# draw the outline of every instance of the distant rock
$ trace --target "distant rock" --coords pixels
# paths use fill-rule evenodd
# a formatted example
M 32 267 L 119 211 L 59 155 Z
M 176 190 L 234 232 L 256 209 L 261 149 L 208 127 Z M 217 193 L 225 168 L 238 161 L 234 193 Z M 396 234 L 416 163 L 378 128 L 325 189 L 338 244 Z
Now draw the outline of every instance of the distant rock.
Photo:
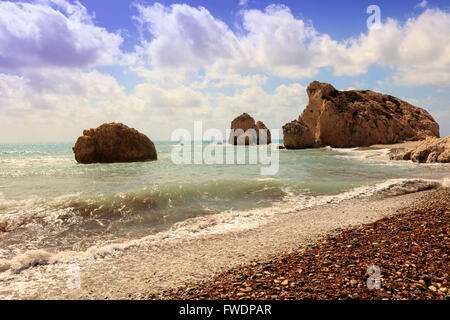
M 309 103 L 299 118 L 299 123 L 292 122 L 283 127 L 284 140 L 287 148 L 301 148 L 314 146 L 351 147 L 371 145 L 379 143 L 388 144 L 396 143 L 411 139 L 423 139 L 427 137 L 439 137 L 439 126 L 428 112 L 397 98 L 368 90 L 337 91 L 332 85 L 315 81 L 308 86 L 307 91 L 309 98 Z M 311 141 L 310 134 L 314 140 L 314 145 Z
M 258 121 L 255 126 L 256 127 L 258 139 L 257 144 L 271 144 L 271 133 L 270 131 L 265 125 L 262 121 Z M 264 142 L 259 140 L 264 139 Z
M 97 128 L 83 131 L 83 136 L 79 137 L 73 149 L 76 161 L 83 164 L 98 163 L 135 162 L 157 160 L 157 154 L 156 149 L 152 141 L 145 135 L 132 128 L 120 123 L 110 123 L 101 125 Z
M 410 148 L 400 148 L 392 149 L 389 155 L 391 160 L 410 160 L 414 162 L 425 163 L 450 163 L 450 136 L 443 138 L 429 138 L 421 142 L 417 146 Z
M 229 143 L 236 145 L 242 145 L 271 144 L 271 134 L 268 128 L 264 124 L 263 122 L 259 121 L 256 124 L 254 119 L 247 113 L 243 113 L 243 114 L 234 119 L 231 124 L 231 128 L 232 132 L 229 139 Z

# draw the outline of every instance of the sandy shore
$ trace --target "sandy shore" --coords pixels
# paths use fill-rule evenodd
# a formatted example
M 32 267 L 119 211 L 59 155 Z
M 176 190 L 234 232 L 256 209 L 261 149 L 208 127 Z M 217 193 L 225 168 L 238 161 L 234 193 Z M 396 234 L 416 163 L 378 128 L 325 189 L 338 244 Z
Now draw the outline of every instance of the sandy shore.
M 231 268 L 250 264 L 309 245 L 331 233 L 363 224 L 371 223 L 384 217 L 393 215 L 399 210 L 410 206 L 417 201 L 430 195 L 435 191 L 430 190 L 410 194 L 386 198 L 368 198 L 349 200 L 336 204 L 332 204 L 279 215 L 264 219 L 264 223 L 234 231 L 195 235 L 176 239 L 169 238 L 165 241 L 144 241 L 100 252 L 83 254 L 67 252 L 62 256 L 50 258 L 44 256 L 41 260 L 35 260 L 36 266 L 15 273 L 10 271 L 0 272 L 0 299 L 7 299 L 143 299 L 165 290 L 197 281 L 208 280 Z M 70 289 L 67 284 L 72 274 L 67 271 L 74 266 L 80 270 L 80 288 Z

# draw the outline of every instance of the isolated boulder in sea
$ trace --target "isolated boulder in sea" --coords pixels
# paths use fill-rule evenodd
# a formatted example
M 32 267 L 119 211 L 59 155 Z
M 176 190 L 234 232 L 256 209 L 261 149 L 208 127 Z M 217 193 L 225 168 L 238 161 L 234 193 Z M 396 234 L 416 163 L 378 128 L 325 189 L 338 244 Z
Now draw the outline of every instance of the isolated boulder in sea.
M 379 143 L 388 144 L 400 142 L 409 139 L 424 139 L 428 137 L 439 137 L 439 126 L 427 111 L 397 98 L 368 90 L 337 91 L 332 85 L 315 81 L 308 86 L 307 91 L 309 98 L 309 103 L 299 118 L 309 129 L 314 138 L 316 146 L 350 147 L 370 145 Z M 291 140 L 296 138 L 284 130 L 285 139 Z M 297 139 L 303 139 L 299 134 L 305 130 L 298 133 Z M 298 142 L 299 147 L 303 145 Z
M 152 141 L 145 135 L 132 128 L 120 123 L 109 123 L 101 125 L 97 128 L 83 131 L 83 136 L 79 137 L 73 149 L 76 161 L 83 164 L 98 163 L 133 162 L 157 160 L 157 154 L 156 149 Z
M 412 160 L 413 162 L 426 163 L 450 163 L 450 136 L 442 138 L 429 138 L 421 142 L 417 146 L 410 148 L 402 148 L 392 149 L 389 155 L 391 160 Z
M 315 146 L 315 140 L 308 126 L 306 126 L 303 122 L 298 120 L 295 120 L 283 126 L 284 146 L 288 149 L 298 149 L 311 148 Z
M 235 145 L 246 145 L 267 144 L 271 144 L 271 136 L 270 132 L 263 122 L 259 121 L 256 124 L 254 119 L 247 113 L 243 113 L 243 114 L 234 119 L 231 124 L 231 129 L 232 131 L 230 135 L 229 142 Z

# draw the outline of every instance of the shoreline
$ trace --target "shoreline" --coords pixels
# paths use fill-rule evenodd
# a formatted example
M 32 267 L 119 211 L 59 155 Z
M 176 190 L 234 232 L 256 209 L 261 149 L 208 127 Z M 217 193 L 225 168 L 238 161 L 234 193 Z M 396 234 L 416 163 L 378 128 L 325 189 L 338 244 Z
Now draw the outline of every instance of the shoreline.
M 450 291 L 449 239 L 448 235 L 450 220 L 450 187 L 435 190 L 406 208 L 401 209 L 399 213 L 385 217 L 373 223 L 362 225 L 328 236 L 305 248 L 297 248 L 288 253 L 281 253 L 269 259 L 262 259 L 252 264 L 236 267 L 216 276 L 213 280 L 193 283 L 159 294 L 151 295 L 150 299 L 203 300 L 207 299 L 232 300 L 257 299 L 262 300 L 288 300 L 311 299 L 327 300 L 342 299 L 408 300 L 415 299 L 450 300 Z M 378 287 L 369 287 L 369 277 L 376 277 L 369 271 L 378 273 Z
M 391 162 L 389 155 L 393 150 L 398 149 L 406 149 L 413 148 L 419 145 L 420 141 L 406 141 L 401 143 L 391 144 L 377 144 L 363 147 L 345 148 L 333 148 L 333 150 L 340 152 L 351 152 L 355 154 L 360 154 L 367 159 L 376 160 L 387 161 Z
M 405 141 L 405 142 L 390 144 L 378 144 L 372 145 L 365 147 L 355 147 L 354 151 L 363 151 L 378 150 L 387 149 L 391 150 L 397 148 L 411 148 L 415 147 L 419 145 L 421 141 Z
M 392 197 L 378 196 L 347 200 L 334 204 L 329 204 L 278 215 L 269 218 L 264 223 L 253 228 L 237 231 L 232 231 L 183 239 L 170 239 L 158 243 L 146 242 L 131 246 L 119 251 L 113 250 L 104 256 L 76 258 L 69 256 L 57 262 L 49 262 L 26 269 L 15 275 L 7 271 L 0 274 L 0 282 L 2 286 L 0 293 L 0 299 L 144 299 L 162 291 L 199 281 L 207 280 L 221 273 L 241 265 L 250 264 L 293 250 L 310 245 L 327 236 L 349 228 L 374 222 L 384 217 L 394 215 L 398 210 L 407 207 L 431 194 L 435 190 L 428 190 Z M 67 290 L 67 269 L 75 265 L 81 269 L 81 289 Z

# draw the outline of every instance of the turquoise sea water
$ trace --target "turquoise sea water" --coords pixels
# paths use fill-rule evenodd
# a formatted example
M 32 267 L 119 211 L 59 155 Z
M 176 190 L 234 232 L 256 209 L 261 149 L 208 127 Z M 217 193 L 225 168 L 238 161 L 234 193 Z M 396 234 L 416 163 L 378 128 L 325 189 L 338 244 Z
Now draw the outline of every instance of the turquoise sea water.
M 170 158 L 174 143 L 156 143 L 158 162 L 82 165 L 75 162 L 71 144 L 16 144 L 0 145 L 0 227 L 7 231 L 0 239 L 3 255 L 7 255 L 8 247 L 12 250 L 21 247 L 55 250 L 68 249 L 82 250 L 98 242 L 137 238 L 167 230 L 177 223 L 194 217 L 215 215 L 232 210 L 237 212 L 254 211 L 261 208 L 277 210 L 277 204 L 289 202 L 297 204 L 307 199 L 311 203 L 326 196 L 338 196 L 344 193 L 357 195 L 362 193 L 361 187 L 374 187 L 388 180 L 399 179 L 396 183 L 405 185 L 405 180 L 424 179 L 441 180 L 449 175 L 449 165 L 419 165 L 406 162 L 393 162 L 371 159 L 371 154 L 343 150 L 337 151 L 329 148 L 308 150 L 279 150 L 279 172 L 271 176 L 261 176 L 261 164 L 228 165 L 196 165 L 175 165 Z M 228 145 L 215 145 L 225 153 L 235 151 L 236 147 Z

